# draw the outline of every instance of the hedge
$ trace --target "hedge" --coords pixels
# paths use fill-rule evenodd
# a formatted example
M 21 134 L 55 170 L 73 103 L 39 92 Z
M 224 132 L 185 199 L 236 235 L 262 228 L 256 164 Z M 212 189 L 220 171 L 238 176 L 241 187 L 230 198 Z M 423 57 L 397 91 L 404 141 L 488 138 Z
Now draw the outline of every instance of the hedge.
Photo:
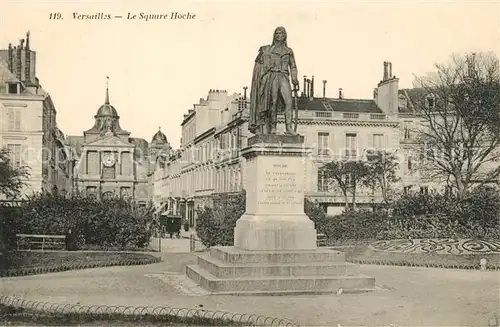
M 317 232 L 325 234 L 329 244 L 335 244 L 349 242 L 366 242 L 379 239 L 421 238 L 472 238 L 488 240 L 500 239 L 499 219 L 500 215 L 500 195 L 496 189 L 488 187 L 481 187 L 476 189 L 467 197 L 459 202 L 455 197 L 436 194 L 412 194 L 402 196 L 387 206 L 373 210 L 361 209 L 347 211 L 335 216 L 327 216 L 320 204 L 305 198 L 304 210 L 314 223 Z M 214 206 L 198 209 L 197 234 L 205 246 L 226 245 L 233 245 L 235 222 L 245 213 L 245 193 L 221 196 L 214 199 Z
M 115 198 L 99 200 L 93 197 L 87 197 L 77 194 L 65 195 L 56 193 L 42 193 L 31 196 L 21 207 L 14 209 L 0 206 L 0 215 L 2 231 L 1 240 L 4 248 L 12 248 L 15 243 L 15 233 L 36 234 L 65 235 L 70 231 L 75 235 L 79 246 L 104 248 L 108 247 L 123 248 L 143 248 L 148 245 L 153 232 L 157 229 L 158 223 L 154 217 L 154 206 L 150 203 L 143 207 L 131 200 Z

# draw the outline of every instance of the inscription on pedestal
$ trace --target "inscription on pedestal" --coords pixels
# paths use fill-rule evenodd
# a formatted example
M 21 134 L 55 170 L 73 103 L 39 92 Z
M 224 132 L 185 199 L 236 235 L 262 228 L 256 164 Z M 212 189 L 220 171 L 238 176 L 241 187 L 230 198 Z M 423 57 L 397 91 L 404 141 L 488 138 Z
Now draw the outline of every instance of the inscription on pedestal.
M 265 179 L 261 189 L 258 191 L 261 193 L 260 200 L 256 203 L 267 205 L 301 205 L 303 202 L 303 191 L 297 181 L 297 172 L 287 164 L 272 164 L 269 170 L 265 174 Z

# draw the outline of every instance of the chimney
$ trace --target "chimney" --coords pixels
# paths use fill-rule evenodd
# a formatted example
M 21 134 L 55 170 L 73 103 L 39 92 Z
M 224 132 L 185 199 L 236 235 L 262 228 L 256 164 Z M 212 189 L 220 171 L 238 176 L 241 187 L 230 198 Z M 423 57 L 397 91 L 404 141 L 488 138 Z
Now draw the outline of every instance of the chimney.
M 304 82 L 302 94 L 303 96 L 307 96 L 307 77 L 308 76 L 304 75 L 304 79 L 303 83 Z
M 29 82 L 30 80 L 31 82 L 30 65 L 31 53 L 29 44 L 29 40 L 30 32 L 28 31 L 26 35 L 26 42 L 25 59 L 26 63 L 25 64 L 25 80 Z
M 392 72 L 392 64 L 391 62 L 387 62 L 388 66 L 388 78 L 391 79 L 393 77 Z
M 323 80 L 323 98 L 326 98 L 326 86 L 327 80 Z
M 467 60 L 468 66 L 468 75 L 472 75 L 474 73 L 475 67 L 475 58 L 476 54 L 475 53 L 471 53 L 471 54 Z
M 12 45 L 13 44 L 9 43 L 8 48 L 8 68 L 10 72 L 13 72 L 14 69 L 13 64 L 13 54 L 14 48 L 13 50 Z
M 342 88 L 337 89 L 339 90 L 339 99 L 343 99 L 343 92 Z
M 311 79 L 310 94 L 310 98 L 313 99 L 314 97 L 314 77 L 313 75 Z
M 389 62 L 385 61 L 384 61 L 383 65 L 384 63 L 383 79 L 382 81 L 386 81 L 388 78 L 388 63 Z
M 22 61 L 21 63 L 23 45 L 24 41 L 24 39 L 21 39 L 20 42 L 19 46 L 17 47 L 16 62 L 16 74 L 15 72 L 16 77 L 20 80 L 22 80 Z
M 243 99 L 246 100 L 247 98 L 247 91 L 248 87 L 246 85 L 244 88 L 243 86 L 244 92 L 244 94 Z

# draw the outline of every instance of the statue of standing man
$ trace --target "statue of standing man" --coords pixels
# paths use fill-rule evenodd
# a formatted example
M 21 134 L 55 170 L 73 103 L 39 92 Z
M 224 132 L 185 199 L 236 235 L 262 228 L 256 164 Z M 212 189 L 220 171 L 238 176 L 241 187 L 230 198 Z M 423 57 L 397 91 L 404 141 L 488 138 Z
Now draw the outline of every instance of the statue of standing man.
M 292 89 L 290 83 L 290 78 L 295 90 L 298 90 L 299 82 L 297 76 L 297 68 L 293 51 L 287 45 L 287 35 L 284 27 L 279 27 L 275 29 L 272 44 L 260 47 L 259 52 L 255 61 L 252 80 L 250 98 L 250 107 L 249 130 L 252 133 L 257 135 L 266 134 L 276 134 L 277 120 L 277 114 L 284 111 L 285 121 L 285 134 L 290 135 L 297 135 L 292 123 L 293 117 L 293 102 Z

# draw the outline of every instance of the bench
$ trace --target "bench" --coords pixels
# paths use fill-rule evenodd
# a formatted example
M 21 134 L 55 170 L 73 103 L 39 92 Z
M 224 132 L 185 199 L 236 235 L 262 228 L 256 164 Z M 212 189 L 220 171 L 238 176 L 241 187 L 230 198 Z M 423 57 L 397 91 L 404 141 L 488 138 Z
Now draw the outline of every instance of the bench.
M 18 251 L 24 245 L 29 245 L 29 249 L 31 250 L 33 246 L 37 247 L 41 246 L 41 250 L 44 250 L 46 248 L 58 248 L 65 249 L 66 241 L 65 243 L 66 236 L 62 235 L 47 235 L 25 234 L 16 234 L 17 242 L 17 247 Z
M 325 234 L 317 234 L 317 247 L 326 247 L 327 239 Z

